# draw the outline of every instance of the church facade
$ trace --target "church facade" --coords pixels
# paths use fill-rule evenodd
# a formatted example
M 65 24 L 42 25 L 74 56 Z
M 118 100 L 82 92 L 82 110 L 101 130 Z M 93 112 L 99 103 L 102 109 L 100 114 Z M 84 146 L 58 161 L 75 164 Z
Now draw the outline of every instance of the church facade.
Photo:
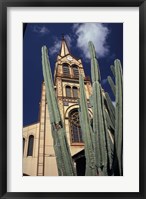
M 90 78 L 85 76 L 85 74 L 81 59 L 75 58 L 70 52 L 66 42 L 63 37 L 61 44 L 61 49 L 56 61 L 54 73 L 54 89 L 55 89 L 59 107 L 63 122 L 66 130 L 68 142 L 73 160 L 75 166 L 77 171 L 77 175 L 81 176 L 85 174 L 85 166 L 84 145 L 82 137 L 82 133 L 80 125 L 79 118 L 78 110 L 79 106 L 78 101 L 80 97 L 79 80 L 79 73 L 84 77 L 85 90 L 88 104 L 89 115 L 90 114 L 92 118 L 92 112 L 90 107 L 89 98 L 91 94 L 91 85 Z M 44 81 L 42 84 L 40 104 L 39 105 L 39 120 L 37 123 L 27 126 L 23 127 L 23 176 L 58 176 L 56 160 L 53 145 L 52 135 L 48 109 L 46 99 L 46 93 Z

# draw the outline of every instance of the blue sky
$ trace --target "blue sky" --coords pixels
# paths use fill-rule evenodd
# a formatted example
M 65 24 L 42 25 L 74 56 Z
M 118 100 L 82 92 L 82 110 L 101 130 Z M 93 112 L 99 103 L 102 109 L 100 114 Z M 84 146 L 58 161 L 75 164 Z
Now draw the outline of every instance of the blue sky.
M 42 67 L 41 60 L 41 48 L 43 45 L 47 45 L 51 65 L 52 73 L 54 73 L 54 68 L 57 56 L 59 54 L 60 50 L 62 35 L 64 35 L 69 47 L 71 54 L 77 58 L 81 58 L 84 68 L 86 76 L 90 76 L 90 58 L 88 48 L 88 41 L 92 41 L 94 43 L 99 64 L 102 79 L 101 83 L 103 88 L 109 93 L 113 101 L 115 101 L 110 88 L 106 79 L 109 74 L 113 77 L 109 66 L 113 63 L 115 59 L 120 59 L 121 63 L 123 63 L 123 23 L 29 23 L 26 27 L 24 35 L 23 44 L 23 126 L 25 126 L 38 121 L 39 109 L 39 104 L 41 96 L 41 85 L 43 81 Z

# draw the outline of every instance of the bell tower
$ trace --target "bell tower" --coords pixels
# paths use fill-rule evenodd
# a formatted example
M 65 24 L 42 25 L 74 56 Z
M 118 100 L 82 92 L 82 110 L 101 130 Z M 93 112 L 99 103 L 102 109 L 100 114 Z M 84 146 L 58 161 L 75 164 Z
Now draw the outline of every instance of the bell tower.
M 85 81 L 85 88 L 87 99 L 88 100 L 91 93 L 91 87 L 90 78 L 85 76 L 85 74 L 81 59 L 75 58 L 71 53 L 64 37 L 62 39 L 60 52 L 57 57 L 57 60 L 55 65 L 54 78 L 54 83 L 56 91 L 56 95 L 57 97 L 60 110 L 65 126 L 67 134 L 68 141 L 70 146 L 71 146 L 71 152 L 73 156 L 76 152 L 77 152 L 84 146 L 82 136 L 82 134 L 79 122 L 79 117 L 78 110 L 79 106 L 78 101 L 80 97 L 79 80 L 79 76 L 81 73 Z

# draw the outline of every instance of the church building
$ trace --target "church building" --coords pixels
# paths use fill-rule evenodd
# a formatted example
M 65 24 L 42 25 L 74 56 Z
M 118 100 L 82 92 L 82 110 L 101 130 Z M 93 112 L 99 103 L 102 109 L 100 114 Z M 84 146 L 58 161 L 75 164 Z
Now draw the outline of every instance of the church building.
M 76 168 L 78 177 L 85 175 L 85 165 L 86 163 L 84 153 L 84 145 L 82 137 L 82 133 L 79 121 L 79 117 L 78 110 L 79 106 L 78 101 L 80 97 L 79 80 L 79 73 L 84 77 L 85 90 L 88 104 L 89 115 L 90 114 L 92 118 L 92 112 L 90 107 L 89 98 L 91 94 L 91 85 L 90 78 L 85 76 L 85 74 L 81 59 L 75 58 L 70 52 L 66 42 L 63 37 L 61 44 L 61 48 L 55 64 L 54 77 L 54 89 L 55 89 L 59 107 L 63 122 L 66 130 L 68 143 L 69 145 L 74 164 Z M 49 117 L 48 107 L 46 99 L 46 94 L 45 85 L 43 81 L 41 91 L 41 97 L 39 105 L 39 119 L 37 123 L 26 126 L 23 129 L 23 176 L 58 176 L 57 167 L 52 137 L 51 128 Z

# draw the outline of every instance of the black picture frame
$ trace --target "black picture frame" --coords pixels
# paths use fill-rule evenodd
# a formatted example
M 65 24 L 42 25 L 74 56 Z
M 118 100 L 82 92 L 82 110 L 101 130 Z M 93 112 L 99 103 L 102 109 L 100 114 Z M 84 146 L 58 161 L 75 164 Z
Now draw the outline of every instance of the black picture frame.
M 146 107 L 144 102 L 146 102 L 146 96 L 145 92 L 146 86 L 146 82 L 145 78 L 146 72 L 146 60 L 144 55 L 146 55 L 146 7 L 146 0 L 1 0 L 0 5 L 0 197 L 3 198 L 82 198 L 86 197 L 87 198 L 116 198 L 123 199 L 121 198 L 129 199 L 127 198 L 138 199 L 142 199 L 146 198 L 145 184 L 146 178 L 146 170 L 145 172 L 146 164 L 146 148 L 145 143 L 146 137 L 145 133 L 146 127 L 146 122 L 144 122 L 146 115 Z M 140 190 L 138 193 L 126 192 L 118 193 L 120 192 L 104 193 L 95 192 L 93 193 L 66 193 L 68 192 L 60 193 L 34 193 L 7 192 L 7 137 L 7 100 L 11 100 L 7 98 L 7 7 L 48 7 L 52 7 L 50 6 L 59 7 L 115 7 L 139 7 L 140 22 L 139 20 L 140 27 L 139 32 L 140 30 L 139 46 L 140 44 L 140 64 L 139 62 L 140 70 L 140 93 L 139 97 L 140 101 L 139 107 L 140 113 L 140 119 L 139 117 L 140 125 L 139 133 L 140 139 L 140 155 L 139 153 L 140 161 L 140 169 L 139 173 L 140 179 Z

